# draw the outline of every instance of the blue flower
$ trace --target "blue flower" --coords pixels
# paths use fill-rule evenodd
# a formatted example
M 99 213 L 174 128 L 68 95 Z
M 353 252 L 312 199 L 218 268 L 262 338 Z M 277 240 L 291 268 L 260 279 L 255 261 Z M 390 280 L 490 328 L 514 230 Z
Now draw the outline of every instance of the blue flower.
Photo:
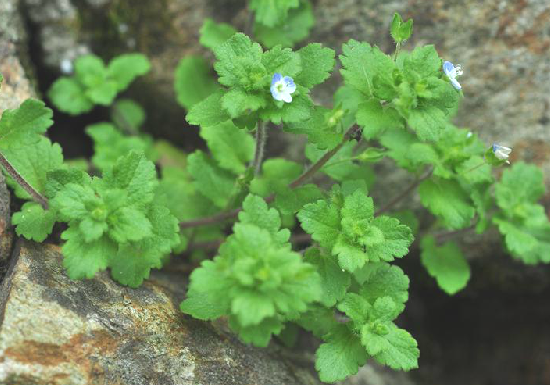
M 455 79 L 459 76 L 463 74 L 463 73 L 462 69 L 460 64 L 455 67 L 451 62 L 447 61 L 446 60 L 443 64 L 443 70 L 445 74 L 449 79 L 452 84 L 457 90 L 461 90 L 461 86 L 459 82 Z
M 507 160 L 512 150 L 511 148 L 499 145 L 495 143 L 492 146 L 492 150 L 496 157 L 501 160 L 505 160 L 507 162 L 506 163 L 510 164 L 511 163 Z
M 292 78 L 288 76 L 283 77 L 280 73 L 275 73 L 272 79 L 270 90 L 272 95 L 275 100 L 279 101 L 283 101 L 289 104 L 292 100 L 292 96 L 290 95 L 296 91 L 296 86 Z

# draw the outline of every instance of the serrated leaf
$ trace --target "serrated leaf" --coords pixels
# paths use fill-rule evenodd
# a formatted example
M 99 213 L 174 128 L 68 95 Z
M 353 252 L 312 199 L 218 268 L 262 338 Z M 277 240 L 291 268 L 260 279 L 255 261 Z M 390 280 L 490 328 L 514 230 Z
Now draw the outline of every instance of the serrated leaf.
M 260 228 L 268 231 L 276 241 L 283 245 L 283 244 L 287 243 L 291 233 L 286 229 L 280 230 L 281 224 L 281 219 L 279 214 L 275 208 L 268 208 L 267 204 L 263 198 L 249 194 L 242 203 L 243 211 L 239 212 L 238 216 L 240 223 L 257 225 Z
M 200 36 L 199 41 L 204 47 L 208 48 L 213 49 L 226 41 L 231 37 L 237 32 L 234 27 L 229 24 L 225 23 L 218 23 L 214 22 L 211 18 L 205 18 L 202 26 L 200 30 Z
M 302 174 L 303 168 L 300 164 L 281 158 L 270 158 L 263 162 L 262 167 L 262 172 L 260 176 L 256 176 L 252 181 L 250 187 L 250 191 L 265 198 L 273 193 L 285 192 L 288 188 L 288 184 L 297 178 Z
M 230 118 L 229 114 L 222 108 L 222 102 L 223 92 L 219 91 L 211 95 L 202 101 L 194 105 L 186 116 L 187 122 L 194 125 L 199 125 L 202 127 L 207 127 L 228 121 Z
M 63 166 L 63 157 L 61 147 L 57 144 L 53 144 L 45 137 L 37 137 L 38 141 L 25 147 L 17 147 L 4 150 L 3 154 L 22 177 L 40 194 L 44 194 L 46 190 L 47 177 L 47 173 Z M 17 196 L 23 199 L 31 199 L 31 196 L 12 179 L 10 177 L 7 181 L 10 186 L 13 187 Z
M 435 215 L 439 216 L 443 219 L 446 226 L 450 229 L 458 229 L 467 227 L 474 216 L 475 211 L 468 195 L 456 181 L 437 178 L 432 178 L 424 181 L 420 184 L 418 190 L 422 204 L 430 210 Z
M 193 184 L 197 190 L 212 201 L 218 208 L 226 208 L 235 186 L 235 177 L 228 172 L 218 167 L 213 161 L 209 159 L 200 151 L 197 151 L 188 157 L 188 171 L 193 176 L 194 180 Z
M 18 109 L 8 109 L 4 111 L 0 120 L 0 150 L 4 151 L 14 148 L 20 148 L 36 142 L 40 140 L 40 134 L 43 134 L 53 123 L 52 119 L 53 113 L 51 109 L 47 108 L 43 102 L 35 99 L 28 99 L 23 102 Z
M 442 130 L 448 122 L 448 118 L 445 113 L 436 107 L 428 106 L 427 107 L 417 108 L 411 110 L 407 121 L 410 126 L 417 134 L 420 139 L 427 141 L 437 141 L 439 138 Z
M 56 221 L 56 214 L 50 210 L 46 211 L 39 204 L 32 202 L 26 202 L 21 208 L 21 210 L 13 214 L 12 219 L 12 224 L 16 226 L 16 231 L 17 235 L 42 243 L 51 232 Z
M 328 308 L 333 306 L 344 297 L 347 289 L 351 283 L 350 275 L 342 271 L 334 257 L 324 254 L 319 248 L 309 248 L 304 255 L 304 261 L 316 266 L 321 279 L 321 286 L 323 293 L 321 299 L 321 303 Z
M 470 277 L 470 267 L 459 247 L 455 242 L 448 242 L 441 246 L 437 246 L 434 237 L 427 236 L 422 239 L 421 246 L 421 259 L 422 263 L 430 275 L 435 278 L 439 286 L 446 292 L 452 295 L 459 291 L 465 287 Z
M 417 46 L 403 61 L 403 68 L 405 76 L 408 76 L 412 72 L 422 79 L 428 78 L 431 76 L 437 76 L 441 70 L 442 61 L 433 45 Z
M 356 116 L 357 124 L 363 127 L 362 131 L 363 135 L 366 139 L 371 139 L 376 137 L 385 131 L 386 129 L 399 128 L 403 128 L 403 122 L 397 111 L 392 108 L 383 108 L 379 101 L 376 99 L 372 99 L 359 105 Z
M 260 45 L 251 41 L 247 36 L 241 33 L 237 33 L 225 42 L 217 47 L 214 51 L 217 61 L 214 67 L 219 76 L 218 81 L 222 84 L 229 87 L 243 87 L 247 88 L 254 87 L 259 79 L 251 78 L 252 75 L 257 76 L 257 72 L 266 71 L 261 66 L 263 51 Z
M 315 184 L 308 184 L 292 189 L 283 189 L 278 192 L 275 198 L 274 205 L 282 214 L 293 214 L 300 210 L 304 205 L 315 202 L 324 197 L 321 191 Z
M 275 124 L 286 123 L 292 123 L 303 122 L 310 118 L 313 108 L 313 103 L 308 95 L 304 93 L 301 93 L 295 96 L 293 95 L 293 99 L 291 103 L 285 103 L 280 107 L 274 103 L 269 104 L 259 112 L 261 120 L 270 121 Z
M 254 155 L 254 150 L 255 146 L 254 141 L 250 134 L 245 131 L 238 129 L 231 121 L 220 124 L 202 128 L 200 132 L 201 137 L 206 140 L 209 149 L 221 168 L 228 170 L 237 175 L 245 172 L 247 165 L 252 159 Z
M 301 223 L 302 227 L 307 233 L 311 234 L 313 239 L 319 242 L 321 246 L 331 250 L 341 230 L 340 225 L 341 218 L 338 208 L 324 200 L 321 200 L 315 203 L 305 205 L 298 213 L 297 216 Z
M 349 376 L 357 373 L 360 367 L 366 363 L 368 356 L 364 348 L 360 343 L 358 338 L 344 325 L 340 325 L 332 330 L 330 337 L 328 337 L 328 342 L 321 344 L 316 353 L 316 361 L 315 366 L 319 373 L 321 381 L 326 382 L 333 382 L 342 380 Z
M 284 131 L 299 134 L 306 134 L 308 138 L 308 143 L 316 144 L 317 148 L 323 150 L 329 150 L 337 146 L 341 142 L 344 135 L 338 126 L 330 124 L 326 117 L 330 114 L 331 110 L 316 105 L 313 110 L 310 118 L 304 122 L 289 124 L 283 126 Z
M 210 66 L 202 56 L 186 56 L 180 60 L 175 72 L 174 86 L 178 102 L 184 107 L 188 109 L 197 103 L 203 100 L 218 90 L 219 86 L 212 75 Z
M 318 43 L 311 43 L 297 51 L 297 52 L 300 57 L 302 70 L 295 78 L 295 82 L 307 88 L 311 88 L 322 83 L 330 76 L 335 64 L 335 53 L 332 49 L 325 47 Z
M 504 210 L 511 213 L 519 205 L 526 203 L 534 203 L 541 198 L 545 191 L 542 170 L 534 165 L 526 164 L 522 162 L 518 162 L 513 165 L 511 169 L 506 169 L 503 173 L 502 179 L 496 184 L 495 193 L 497 204 Z

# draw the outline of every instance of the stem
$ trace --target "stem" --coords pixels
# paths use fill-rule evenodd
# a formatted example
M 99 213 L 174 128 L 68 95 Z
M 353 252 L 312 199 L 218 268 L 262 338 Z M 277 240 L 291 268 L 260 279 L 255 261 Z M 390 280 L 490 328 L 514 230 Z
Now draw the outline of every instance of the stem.
M 433 168 L 422 177 L 417 179 L 406 188 L 402 193 L 395 197 L 389 202 L 384 206 L 375 212 L 375 216 L 377 216 L 392 209 L 395 205 L 408 196 L 421 182 L 430 177 L 433 172 Z
M 396 43 L 396 48 L 394 52 L 393 59 L 395 62 L 396 60 L 401 48 L 401 42 L 397 42 L 399 43 Z
M 486 164 L 488 163 L 486 161 L 482 163 L 469 169 L 464 172 L 458 175 L 463 175 L 468 173 L 481 167 Z
M 27 193 L 38 203 L 42 206 L 44 210 L 48 210 L 48 200 L 34 189 L 17 171 L 5 157 L 1 152 L 0 154 L 0 164 L 5 168 L 7 172 Z
M 448 231 L 444 231 L 432 234 L 437 241 L 438 243 L 442 243 L 444 241 L 457 235 L 458 235 L 469 232 L 475 228 L 475 224 L 474 224 L 465 228 L 456 230 Z
M 328 152 L 322 157 L 309 169 L 299 177 L 287 186 L 292 189 L 301 185 L 314 175 L 318 171 L 336 154 L 353 135 L 357 129 L 353 125 L 345 134 L 342 142 L 332 150 Z M 195 220 L 180 223 L 180 228 L 183 229 L 190 228 L 218 223 L 237 216 L 240 211 L 242 211 L 242 208 L 238 208 L 231 211 L 219 213 L 209 217 L 199 218 Z M 275 195 L 272 195 L 265 199 L 268 204 L 275 199 Z
M 264 154 L 264 149 L 267 138 L 267 132 L 265 127 L 263 123 L 259 122 L 257 126 L 255 140 L 256 138 L 256 142 L 255 153 L 253 162 L 251 166 L 254 171 L 254 175 L 258 175 L 261 171 L 261 167 Z

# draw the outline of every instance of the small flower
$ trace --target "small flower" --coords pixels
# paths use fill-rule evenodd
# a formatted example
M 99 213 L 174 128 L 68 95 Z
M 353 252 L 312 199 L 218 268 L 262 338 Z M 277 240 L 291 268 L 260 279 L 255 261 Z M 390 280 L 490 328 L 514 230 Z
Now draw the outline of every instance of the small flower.
M 292 78 L 288 76 L 283 77 L 280 73 L 275 73 L 272 79 L 270 90 L 274 99 L 278 101 L 283 101 L 289 104 L 292 100 L 292 96 L 290 95 L 296 91 L 296 86 Z
M 501 160 L 505 160 L 507 164 L 511 163 L 507 160 L 512 150 L 511 148 L 503 146 L 501 146 L 496 143 L 492 145 L 492 150 L 496 157 Z
M 73 65 L 70 59 L 63 59 L 60 63 L 60 68 L 61 72 L 65 74 L 69 74 L 72 73 L 73 69 Z
M 443 64 L 443 70 L 445 74 L 449 79 L 454 87 L 458 90 L 461 90 L 461 86 L 459 82 L 455 79 L 459 76 L 463 74 L 462 68 L 460 64 L 455 67 L 451 62 L 447 61 L 446 60 Z

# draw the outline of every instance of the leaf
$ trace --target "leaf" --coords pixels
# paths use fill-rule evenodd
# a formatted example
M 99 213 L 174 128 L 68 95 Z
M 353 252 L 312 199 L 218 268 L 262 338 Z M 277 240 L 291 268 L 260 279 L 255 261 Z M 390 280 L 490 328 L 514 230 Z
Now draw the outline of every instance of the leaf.
M 24 236 L 25 238 L 33 240 L 37 242 L 43 242 L 51 232 L 56 221 L 55 213 L 50 210 L 46 211 L 39 204 L 32 202 L 27 202 L 22 206 L 21 210 L 13 214 L 12 219 L 12 224 L 16 226 L 16 232 L 18 236 Z
M 92 158 L 92 162 L 94 166 L 103 171 L 108 169 L 113 166 L 118 159 L 133 150 L 148 154 L 151 160 L 155 160 L 152 141 L 149 137 L 129 136 L 125 136 L 110 123 L 97 123 L 86 128 L 86 133 L 94 140 L 94 154 Z
M 310 118 L 303 122 L 283 125 L 284 131 L 296 134 L 306 134 L 308 138 L 308 143 L 316 144 L 318 149 L 325 150 L 329 150 L 341 143 L 344 135 L 342 131 L 335 125 L 330 125 L 327 120 L 327 116 L 331 111 L 323 107 L 315 106 L 313 110 Z
M 431 76 L 438 76 L 442 67 L 442 61 L 433 45 L 423 45 L 415 48 L 403 61 L 403 69 L 405 76 L 414 76 L 410 74 L 413 73 L 421 79 L 429 78 Z
M 395 13 L 391 25 L 391 33 L 392 37 L 396 43 L 400 43 L 410 38 L 412 32 L 413 20 L 411 19 L 404 23 L 402 17 L 397 13 Z
M 215 93 L 198 103 L 194 105 L 186 116 L 186 119 L 189 124 L 199 125 L 203 128 L 225 122 L 230 119 L 229 115 L 222 107 L 222 102 L 223 92 L 221 91 Z
M 422 204 L 430 210 L 433 214 L 441 217 L 446 225 L 449 229 L 460 229 L 468 226 L 474 217 L 475 211 L 468 195 L 456 181 L 437 178 L 432 178 L 423 181 L 419 186 L 418 190 Z
M 267 197 L 273 193 L 288 192 L 288 184 L 297 178 L 302 174 L 303 167 L 297 163 L 281 158 L 271 158 L 264 161 L 262 165 L 262 172 L 260 176 L 256 176 L 252 181 L 250 185 L 250 191 L 255 194 L 263 197 Z
M 410 126 L 417 134 L 420 139 L 427 141 L 437 141 L 439 138 L 442 130 L 448 122 L 448 118 L 442 110 L 432 106 L 421 108 L 416 108 L 411 110 L 407 121 Z
M 47 173 L 62 167 L 63 163 L 63 157 L 61 147 L 57 144 L 53 144 L 45 137 L 41 136 L 37 137 L 38 141 L 25 147 L 13 147 L 3 151 L 5 157 L 18 172 L 38 193 L 42 194 L 46 193 Z M 32 197 L 12 179 L 8 178 L 8 183 L 15 191 L 16 196 L 20 198 L 29 200 Z
M 294 214 L 301 209 L 304 205 L 315 202 L 324 197 L 321 191 L 315 184 L 308 184 L 293 189 L 287 188 L 279 191 L 275 197 L 274 206 L 283 214 Z
M 44 133 L 53 124 L 52 119 L 53 114 L 52 110 L 46 107 L 42 101 L 32 99 L 28 99 L 21 104 L 19 108 L 13 110 L 9 109 L 4 111 L 0 120 L 0 150 L 4 151 L 13 148 L 20 148 L 36 142 L 40 140 L 40 135 Z
M 360 343 L 358 338 L 344 325 L 339 325 L 332 330 L 330 337 L 328 337 L 328 342 L 321 344 L 316 353 L 316 361 L 315 366 L 319 373 L 321 381 L 326 382 L 333 382 L 345 379 L 346 377 L 357 373 L 360 367 L 366 363 L 368 356 L 364 348 Z
M 297 216 L 301 223 L 302 228 L 308 233 L 311 234 L 313 239 L 319 242 L 321 246 L 330 249 L 333 247 L 341 230 L 340 221 L 341 220 L 338 207 L 329 203 L 323 199 L 314 203 L 305 205 L 298 213 Z
M 343 54 L 339 56 L 343 66 L 341 72 L 347 86 L 350 86 L 360 91 L 366 96 L 371 97 L 375 87 L 373 83 L 376 76 L 381 81 L 389 84 L 393 84 L 392 73 L 395 68 L 395 64 L 389 55 L 385 54 L 376 47 L 372 48 L 368 43 L 360 42 L 351 39 L 349 42 L 343 45 Z
M 78 82 L 71 78 L 61 77 L 53 83 L 48 92 L 48 97 L 58 109 L 68 114 L 75 115 L 90 111 L 92 110 L 94 103 L 86 96 L 84 88 Z
M 115 188 L 123 190 L 127 192 L 127 204 L 148 205 L 153 199 L 154 191 L 158 184 L 156 177 L 156 171 L 154 163 L 146 159 L 145 154 L 132 151 L 128 155 L 119 158 L 112 168 L 105 171 L 103 180 L 111 188 Z
M 455 242 L 448 242 L 441 246 L 437 246 L 433 237 L 426 236 L 421 240 L 421 260 L 430 275 L 435 278 L 439 286 L 446 292 L 452 295 L 459 291 L 465 287 L 470 277 L 470 267 L 459 247 Z
M 306 0 L 302 0 L 299 7 L 290 10 L 286 19 L 280 24 L 270 27 L 258 22 L 255 23 L 253 28 L 254 36 L 265 46 L 269 48 L 279 45 L 286 47 L 291 47 L 308 36 L 311 29 L 315 23 L 315 19 L 310 1 Z
M 517 162 L 510 169 L 506 169 L 503 173 L 502 178 L 496 185 L 495 190 L 496 203 L 504 210 L 511 213 L 517 206 L 526 203 L 536 203 L 543 195 L 545 190 L 542 170 L 534 165 L 526 164 L 522 162 Z
M 213 202 L 218 208 L 226 208 L 235 186 L 235 178 L 228 172 L 218 167 L 200 151 L 197 151 L 188 157 L 188 170 L 194 179 L 193 183 L 194 187 Z
M 310 118 L 313 108 L 313 104 L 310 98 L 307 94 L 300 93 L 299 95 L 293 94 L 293 99 L 291 103 L 286 103 L 280 107 L 273 103 L 267 106 L 260 111 L 260 118 L 265 121 L 270 121 L 275 124 L 288 123 L 295 123 L 304 121 Z
M 260 228 L 268 231 L 276 241 L 283 245 L 287 243 L 291 233 L 286 229 L 280 230 L 281 226 L 281 219 L 279 214 L 275 208 L 268 208 L 267 203 L 260 197 L 249 194 L 243 202 L 243 211 L 239 212 L 238 217 L 240 223 L 255 225 Z
M 214 22 L 211 18 L 205 18 L 202 26 L 200 30 L 200 37 L 199 41 L 203 46 L 207 48 L 214 49 L 218 46 L 226 41 L 231 37 L 237 32 L 234 27 L 229 24 L 225 23 L 218 23 Z
M 226 93 L 223 97 L 222 102 L 222 106 L 229 114 L 233 118 L 237 118 L 248 112 L 253 112 L 266 106 L 267 102 L 264 96 L 258 93 L 245 92 L 243 89 L 235 88 Z
M 324 306 L 329 307 L 335 306 L 336 303 L 342 299 L 351 283 L 350 275 L 342 271 L 334 257 L 324 254 L 319 248 L 309 248 L 304 255 L 304 261 L 316 266 L 321 279 L 321 286 L 323 293 L 321 298 L 321 302 Z
M 118 99 L 113 106 L 111 117 L 112 121 L 122 130 L 126 130 L 133 133 L 138 133 L 141 126 L 145 119 L 145 113 L 142 107 L 131 99 Z
M 374 357 L 379 363 L 386 365 L 393 369 L 399 369 L 407 371 L 418 367 L 418 360 L 420 353 L 415 339 L 406 331 L 393 326 L 390 329 L 388 334 L 383 337 L 387 342 L 387 347 Z
M 250 9 L 254 11 L 255 13 L 256 20 L 260 23 L 267 26 L 272 27 L 285 21 L 288 13 L 289 9 L 299 7 L 299 0 L 276 0 L 278 1 L 270 0 L 267 1 L 263 0 L 252 0 L 249 5 Z
M 371 139 L 376 137 L 385 131 L 386 129 L 399 128 L 403 128 L 403 122 L 397 111 L 392 108 L 383 108 L 379 101 L 376 99 L 370 99 L 370 100 L 360 105 L 359 105 L 356 117 L 358 123 L 363 129 L 363 136 L 367 139 Z
M 174 83 L 175 91 L 178 103 L 187 109 L 208 97 L 220 88 L 211 73 L 211 67 L 202 56 L 186 56 L 180 60 L 176 70 Z
M 107 70 L 108 76 L 116 82 L 116 90 L 119 92 L 125 90 L 134 79 L 149 72 L 151 66 L 147 57 L 141 54 L 124 54 L 116 57 L 109 63 Z
M 311 43 L 297 51 L 297 52 L 300 57 L 302 70 L 295 78 L 295 82 L 307 88 L 311 88 L 322 83 L 330 76 L 335 64 L 335 53 L 332 49 L 324 47 L 318 43 Z
M 209 149 L 220 167 L 237 175 L 245 172 L 247 165 L 252 159 L 254 155 L 254 150 L 255 146 L 254 141 L 250 134 L 245 131 L 238 129 L 231 121 L 220 124 L 202 128 L 200 132 L 201 137 L 206 140 Z
M 60 237 L 66 241 L 62 248 L 64 258 L 63 265 L 67 270 L 69 277 L 74 280 L 84 279 L 85 278 L 90 279 L 94 277 L 95 273 L 106 269 L 109 257 L 117 253 L 117 248 L 114 242 L 110 240 L 105 236 L 99 239 L 89 243 L 84 242 L 83 238 L 79 231 L 73 228 L 68 228 Z

